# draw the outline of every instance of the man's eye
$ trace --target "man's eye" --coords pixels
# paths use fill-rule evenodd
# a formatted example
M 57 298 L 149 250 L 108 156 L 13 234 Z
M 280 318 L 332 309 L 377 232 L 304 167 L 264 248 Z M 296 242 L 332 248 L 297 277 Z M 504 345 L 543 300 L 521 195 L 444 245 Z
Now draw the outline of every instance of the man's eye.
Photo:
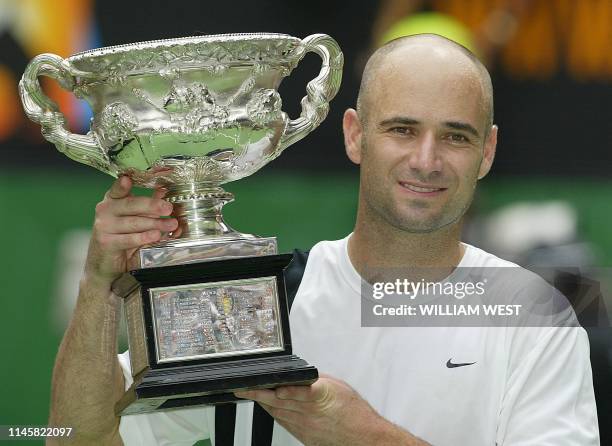
M 388 130 L 392 133 L 394 133 L 403 135 L 407 135 L 412 133 L 412 131 L 410 128 L 404 127 L 393 127 Z
M 461 134 L 450 134 L 448 137 L 449 140 L 454 143 L 465 143 L 469 142 L 469 140 L 465 135 Z

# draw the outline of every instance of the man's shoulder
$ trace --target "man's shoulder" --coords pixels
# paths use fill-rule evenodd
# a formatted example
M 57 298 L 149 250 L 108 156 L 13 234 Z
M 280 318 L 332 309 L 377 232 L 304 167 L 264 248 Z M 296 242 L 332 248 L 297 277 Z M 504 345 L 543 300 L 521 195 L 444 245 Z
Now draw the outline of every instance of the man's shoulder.
M 297 260 L 302 261 L 304 266 L 306 265 L 306 259 L 309 264 L 320 263 L 325 261 L 335 263 L 345 255 L 347 248 L 348 236 L 338 240 L 323 240 L 318 242 L 308 250 L 296 249 L 293 252 L 294 261 Z
M 350 235 L 349 235 L 341 239 L 335 240 L 323 240 L 318 242 L 309 250 L 313 253 L 342 253 L 346 248 Z
M 466 250 L 465 254 L 458 267 L 469 271 L 474 274 L 479 274 L 490 279 L 490 285 L 496 284 L 502 286 L 507 290 L 518 292 L 526 290 L 544 290 L 553 291 L 554 287 L 547 282 L 541 275 L 531 270 L 510 261 L 503 259 L 480 248 L 464 243 Z
M 320 293 L 322 289 L 336 288 L 359 290 L 360 284 L 360 278 L 351 263 L 348 254 L 348 240 L 349 236 L 339 240 L 326 240 L 316 243 L 308 252 L 307 257 L 304 251 L 295 250 L 293 260 L 293 270 L 299 272 L 301 281 L 308 284 L 304 287 L 300 287 L 301 293 L 304 289 L 314 293 Z
M 479 248 L 466 244 L 466 262 L 462 262 L 471 275 L 482 277 L 486 283 L 486 302 L 492 304 L 510 305 L 520 308 L 520 316 L 508 323 L 515 327 L 532 327 L 541 329 L 536 331 L 541 334 L 549 332 L 554 328 L 579 326 L 575 313 L 569 300 L 556 288 L 541 275 L 542 271 L 535 272 L 509 261 L 500 258 Z

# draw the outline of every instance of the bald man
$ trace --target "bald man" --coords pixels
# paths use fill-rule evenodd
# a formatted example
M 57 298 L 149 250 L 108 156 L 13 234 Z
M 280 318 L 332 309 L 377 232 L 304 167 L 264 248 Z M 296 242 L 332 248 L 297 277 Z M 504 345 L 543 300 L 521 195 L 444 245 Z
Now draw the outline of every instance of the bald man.
M 263 445 L 263 440 L 251 432 L 266 421 L 257 414 L 260 406 L 275 419 L 272 445 L 471 445 L 599 445 L 587 336 L 581 327 L 363 327 L 361 310 L 362 290 L 375 281 L 379 270 L 401 267 L 403 271 L 427 268 L 445 278 L 461 267 L 517 267 L 460 240 L 461 220 L 471 202 L 477 182 L 489 172 L 496 150 L 497 128 L 493 123 L 492 84 L 486 68 L 464 48 L 438 36 L 426 35 L 395 40 L 374 53 L 364 72 L 357 108 L 345 111 L 343 126 L 347 156 L 360 167 L 359 205 L 354 231 L 342 240 L 318 243 L 311 249 L 290 315 L 294 352 L 318 368 L 323 375 L 313 386 L 296 386 L 237 393 L 241 399 L 258 401 L 238 404 L 234 445 Z M 118 179 L 100 205 L 77 309 L 59 352 L 54 377 L 51 421 L 56 425 L 71 425 L 85 440 L 94 438 L 109 444 L 190 444 L 205 437 L 227 446 L 215 433 L 215 409 L 208 407 L 115 418 L 111 408 L 131 382 L 127 353 L 114 360 L 117 297 L 110 295 L 110 282 L 125 270 L 125 260 L 138 246 L 158 240 L 162 232 L 176 228 L 176 221 L 156 218 L 172 211 L 159 193 L 150 198 L 130 198 L 130 179 Z M 128 235 L 117 230 L 128 218 L 137 230 Z M 74 383 L 86 379 L 87 396 Z

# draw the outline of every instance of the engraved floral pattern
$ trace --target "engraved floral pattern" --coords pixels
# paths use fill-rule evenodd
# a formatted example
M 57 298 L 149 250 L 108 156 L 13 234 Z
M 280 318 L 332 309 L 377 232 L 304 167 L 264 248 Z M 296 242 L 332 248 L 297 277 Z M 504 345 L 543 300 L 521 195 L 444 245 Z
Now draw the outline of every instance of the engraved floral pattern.
M 272 89 L 258 89 L 252 96 L 246 105 L 247 113 L 250 120 L 259 126 L 264 126 L 271 121 L 273 121 L 280 118 L 282 102 L 281 98 L 277 91 Z
M 169 92 L 164 99 L 163 108 L 171 114 L 171 119 L 182 123 L 182 130 L 188 133 L 194 133 L 204 131 L 213 123 L 221 124 L 229 115 L 229 111 L 227 107 L 222 105 L 218 105 L 214 96 L 207 86 L 200 83 L 194 83 L 187 86 L 178 86 L 173 84 Z
M 304 48 L 300 44 L 299 40 L 278 38 L 277 39 L 219 41 L 207 41 L 187 43 L 177 43 L 164 48 L 134 47 L 127 51 L 119 46 L 115 54 L 111 51 L 96 55 L 95 51 L 82 53 L 71 58 L 71 62 L 80 69 L 91 72 L 111 74 L 110 78 L 119 79 L 128 74 L 151 71 L 157 72 L 161 67 L 171 67 L 175 68 L 199 66 L 208 67 L 216 74 L 221 74 L 226 70 L 228 65 L 246 62 L 253 63 L 268 63 L 275 66 L 284 65 L 295 67 L 303 53 Z
M 121 173 L 130 176 L 135 183 L 147 187 L 167 187 L 179 184 L 208 183 L 220 183 L 223 178 L 223 174 L 224 163 L 207 156 L 201 156 L 188 159 L 178 159 L 174 160 L 170 159 L 158 160 L 149 170 L 145 172 L 132 169 L 125 169 Z
M 174 167 L 171 177 L 175 185 L 176 184 L 184 184 L 206 182 L 204 181 L 215 182 L 221 180 L 221 174 L 220 163 L 206 156 L 195 157 Z M 168 165 L 167 161 L 165 164 Z
M 100 139 L 115 144 L 131 138 L 138 124 L 137 119 L 126 105 L 120 102 L 115 102 L 106 106 L 101 113 L 95 131 Z

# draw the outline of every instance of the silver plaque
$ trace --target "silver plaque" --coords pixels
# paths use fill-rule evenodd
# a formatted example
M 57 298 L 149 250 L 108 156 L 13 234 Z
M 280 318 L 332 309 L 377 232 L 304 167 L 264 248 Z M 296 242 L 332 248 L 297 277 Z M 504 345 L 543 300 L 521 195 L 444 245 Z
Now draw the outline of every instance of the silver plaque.
M 262 278 L 155 288 L 149 289 L 156 341 L 158 362 L 173 362 L 187 360 L 270 352 L 283 350 L 282 330 L 280 325 L 276 277 L 264 277 Z

